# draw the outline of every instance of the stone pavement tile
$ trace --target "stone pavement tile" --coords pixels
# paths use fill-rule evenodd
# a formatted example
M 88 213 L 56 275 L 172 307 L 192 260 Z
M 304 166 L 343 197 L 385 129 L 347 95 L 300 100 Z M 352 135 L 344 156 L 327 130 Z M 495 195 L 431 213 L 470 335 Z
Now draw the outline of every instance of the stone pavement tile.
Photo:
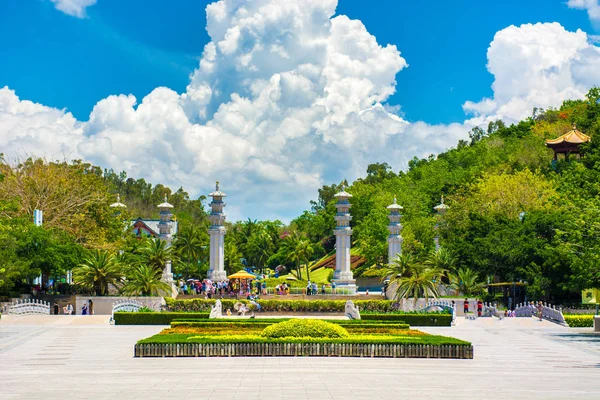
M 0 368 L 1 398 L 32 399 L 44 392 L 44 400 L 56 398 L 65 399 L 64 388 L 69 388 L 70 398 L 109 398 L 142 399 L 168 398 L 255 399 L 277 399 L 286 398 L 309 399 L 331 398 L 336 399 L 367 398 L 381 400 L 402 398 L 429 399 L 449 398 L 472 399 L 598 399 L 597 373 L 600 362 L 600 351 L 593 350 L 598 344 L 583 337 L 584 333 L 544 323 L 538 326 L 527 320 L 493 323 L 480 320 L 450 328 L 420 328 L 424 331 L 453 336 L 472 341 L 475 347 L 475 360 L 311 358 L 219 358 L 211 359 L 191 358 L 137 359 L 132 357 L 133 344 L 139 339 L 157 333 L 162 327 L 136 327 L 53 325 L 0 325 L 0 335 L 9 332 L 11 343 L 0 341 L 0 365 L 10 368 Z

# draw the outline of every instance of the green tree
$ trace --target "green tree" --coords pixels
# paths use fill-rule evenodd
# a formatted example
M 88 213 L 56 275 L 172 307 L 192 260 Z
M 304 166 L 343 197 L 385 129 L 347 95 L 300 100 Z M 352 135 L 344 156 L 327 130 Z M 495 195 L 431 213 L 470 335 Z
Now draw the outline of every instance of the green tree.
M 426 261 L 427 265 L 439 270 L 444 271 L 453 271 L 456 266 L 456 259 L 451 251 L 443 247 L 438 248 L 440 249 L 434 250 L 430 252 Z
M 206 244 L 202 234 L 198 228 L 192 225 L 185 227 L 177 234 L 173 244 L 179 260 L 181 260 L 185 265 L 185 279 L 189 279 L 189 270 L 197 265 L 202 253 L 202 246 Z
M 459 293 L 465 296 L 478 295 L 485 289 L 485 283 L 481 281 L 478 273 L 468 268 L 460 268 L 454 273 L 450 274 L 450 283 L 449 288 L 455 291 L 458 296 Z
M 172 247 L 167 247 L 166 241 L 156 238 L 148 238 L 139 250 L 138 260 L 138 264 L 150 266 L 156 270 L 163 271 L 166 265 L 167 261 L 171 260 L 172 263 L 176 262 L 175 255 Z
M 102 250 L 91 250 L 85 257 L 82 262 L 73 272 L 75 282 L 88 287 L 92 289 L 97 296 L 107 295 L 111 286 L 117 287 L 120 283 L 122 278 L 122 271 L 120 267 L 117 263 L 114 255 L 108 251 Z
M 161 280 L 162 276 L 162 272 L 148 265 L 138 265 L 131 270 L 125 283 L 122 288 L 122 293 L 128 296 L 161 296 L 165 297 L 171 295 L 171 286 L 165 282 Z
M 431 297 L 437 298 L 439 295 L 437 288 L 436 280 L 442 275 L 443 271 L 429 266 L 415 258 L 411 253 L 405 252 L 395 258 L 389 266 L 386 273 L 390 280 L 389 287 L 392 288 L 392 298 L 397 301 L 406 298 L 413 297 L 415 306 L 419 297 L 423 296 L 427 300 Z

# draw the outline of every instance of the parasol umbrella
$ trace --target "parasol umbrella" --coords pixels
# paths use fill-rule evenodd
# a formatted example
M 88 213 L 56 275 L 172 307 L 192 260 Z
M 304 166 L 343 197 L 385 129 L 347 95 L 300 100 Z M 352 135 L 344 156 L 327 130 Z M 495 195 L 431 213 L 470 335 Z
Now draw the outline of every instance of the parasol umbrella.
M 256 279 L 256 276 L 245 271 L 240 271 L 228 276 L 228 279 Z
M 287 280 L 295 281 L 299 280 L 295 277 L 291 275 L 285 278 Z

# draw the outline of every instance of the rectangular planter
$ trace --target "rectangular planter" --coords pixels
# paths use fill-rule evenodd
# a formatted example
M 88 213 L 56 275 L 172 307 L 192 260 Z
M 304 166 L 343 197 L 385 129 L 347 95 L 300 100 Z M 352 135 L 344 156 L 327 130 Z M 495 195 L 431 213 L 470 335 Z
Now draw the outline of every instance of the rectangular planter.
M 403 358 L 440 358 L 473 359 L 473 347 L 456 345 L 421 345 L 399 344 L 355 344 L 333 343 L 246 343 L 206 344 L 190 343 L 188 344 L 135 344 L 134 349 L 134 357 L 233 357 L 296 356 L 339 357 Z

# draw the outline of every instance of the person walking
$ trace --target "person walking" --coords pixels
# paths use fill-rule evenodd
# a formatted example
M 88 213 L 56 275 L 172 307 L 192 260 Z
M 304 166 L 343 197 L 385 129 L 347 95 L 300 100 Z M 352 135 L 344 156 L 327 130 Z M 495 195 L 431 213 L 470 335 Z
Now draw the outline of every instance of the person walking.
M 93 302 L 90 298 L 88 302 L 88 313 L 89 315 L 93 315 Z
M 478 317 L 482 317 L 483 305 L 483 301 L 480 299 L 478 299 L 477 304 L 477 313 Z
M 543 319 L 543 306 L 541 301 L 539 301 L 537 307 L 537 312 L 539 320 L 540 321 L 544 320 Z
M 465 298 L 463 305 L 463 309 L 465 316 L 467 316 L 469 311 L 469 302 L 467 298 Z
M 88 310 L 87 306 L 88 305 L 84 303 L 81 309 L 81 315 L 87 315 Z

